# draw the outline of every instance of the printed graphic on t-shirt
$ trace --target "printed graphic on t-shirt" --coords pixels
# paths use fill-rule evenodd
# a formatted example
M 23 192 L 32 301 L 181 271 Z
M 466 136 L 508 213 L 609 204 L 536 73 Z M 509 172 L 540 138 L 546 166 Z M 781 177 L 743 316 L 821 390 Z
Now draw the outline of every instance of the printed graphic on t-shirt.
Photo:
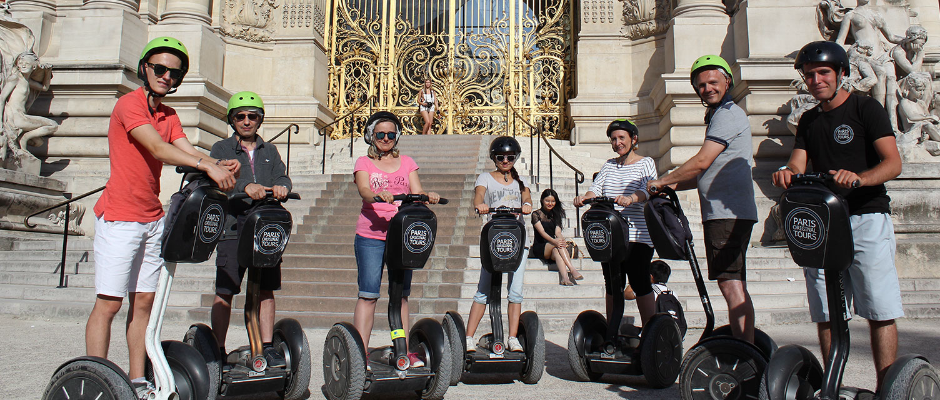
M 486 203 L 491 204 L 520 204 L 521 207 L 521 200 L 518 185 L 514 188 L 505 188 L 490 190 L 486 193 L 491 200 Z
M 854 136 L 854 131 L 850 126 L 846 124 L 842 124 L 834 130 L 834 139 L 837 143 L 842 144 L 848 144 L 853 140 Z
M 380 172 L 374 172 L 370 174 L 370 186 L 375 193 L 388 190 L 391 193 L 409 193 L 407 178 L 403 176 L 395 176 L 390 179 L 388 174 Z

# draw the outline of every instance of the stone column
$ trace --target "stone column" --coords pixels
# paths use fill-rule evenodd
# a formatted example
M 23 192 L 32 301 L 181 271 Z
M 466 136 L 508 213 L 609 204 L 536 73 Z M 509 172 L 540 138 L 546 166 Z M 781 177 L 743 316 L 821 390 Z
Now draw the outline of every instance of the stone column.
M 666 72 L 688 69 L 696 58 L 707 53 L 718 54 L 730 54 L 734 40 L 726 40 L 730 18 L 725 12 L 725 7 L 720 0 L 678 0 L 674 13 L 673 24 L 667 36 L 667 64 Z M 729 45 L 728 49 L 723 49 L 722 45 Z M 728 60 L 730 64 L 734 60 Z
M 211 18 L 209 13 L 211 0 L 167 0 L 165 10 L 161 16 L 160 24 L 195 24 L 209 26 L 211 22 Z
M 138 12 L 140 4 L 139 0 L 83 0 L 83 9 L 116 9 L 128 11 L 136 14 Z M 38 0 L 29 0 L 33 2 Z
M 40 11 L 54 13 L 56 6 L 56 0 L 9 0 L 9 3 L 12 10 L 17 12 L 22 11 Z

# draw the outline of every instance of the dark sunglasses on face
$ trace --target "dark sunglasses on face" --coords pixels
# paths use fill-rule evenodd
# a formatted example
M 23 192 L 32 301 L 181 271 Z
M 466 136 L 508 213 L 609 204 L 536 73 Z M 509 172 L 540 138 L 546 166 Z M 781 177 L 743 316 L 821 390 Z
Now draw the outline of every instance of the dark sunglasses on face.
M 244 120 L 246 118 L 251 121 L 255 121 L 259 119 L 259 115 L 255 113 L 240 113 L 235 115 L 234 115 L 233 119 L 237 122 Z
M 496 161 L 499 162 L 507 161 L 510 162 L 514 162 L 516 159 L 516 155 L 505 155 L 499 154 L 495 156 Z
M 161 64 L 150 63 L 146 63 L 151 67 L 156 77 L 161 77 L 169 71 L 171 79 L 177 80 L 181 79 L 183 75 L 183 70 L 175 68 L 170 68 Z
M 396 136 L 397 136 L 397 132 L 374 132 L 375 138 L 379 140 L 383 139 L 387 136 L 389 140 L 395 140 Z

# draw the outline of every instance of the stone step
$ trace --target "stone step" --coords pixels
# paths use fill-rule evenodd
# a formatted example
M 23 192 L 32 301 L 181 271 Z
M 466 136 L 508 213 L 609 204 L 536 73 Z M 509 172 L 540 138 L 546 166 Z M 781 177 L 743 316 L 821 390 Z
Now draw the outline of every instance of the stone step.
M 45 287 L 30 285 L 25 285 L 3 284 L 4 291 L 0 294 L 0 298 L 9 299 L 36 300 L 58 302 L 83 302 L 87 300 L 89 303 L 93 303 L 96 296 L 94 287 L 70 287 L 61 289 L 53 287 Z M 199 304 L 201 293 L 195 292 L 173 291 L 168 301 L 169 306 L 176 306 L 191 307 Z

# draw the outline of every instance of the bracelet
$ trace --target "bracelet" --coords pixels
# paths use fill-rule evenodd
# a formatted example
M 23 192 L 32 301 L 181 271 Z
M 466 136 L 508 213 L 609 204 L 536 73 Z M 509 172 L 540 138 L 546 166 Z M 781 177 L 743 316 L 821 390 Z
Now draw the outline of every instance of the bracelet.
M 523 206 L 527 205 L 532 206 L 532 203 L 528 202 L 524 202 L 526 203 L 523 203 Z
M 199 159 L 196 164 L 195 167 L 196 168 L 198 168 L 202 160 L 202 158 L 199 158 Z
M 789 170 L 793 173 L 797 173 L 787 165 L 781 166 L 783 167 L 778 168 L 778 171 Z

